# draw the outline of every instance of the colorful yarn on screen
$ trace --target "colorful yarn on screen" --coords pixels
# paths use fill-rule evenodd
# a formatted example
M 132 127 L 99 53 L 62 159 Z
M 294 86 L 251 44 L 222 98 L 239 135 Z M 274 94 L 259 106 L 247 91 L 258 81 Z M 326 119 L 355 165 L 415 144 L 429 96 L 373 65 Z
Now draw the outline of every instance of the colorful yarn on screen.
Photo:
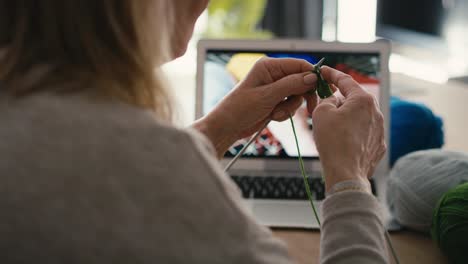
M 431 232 L 432 237 L 444 253 L 449 259 L 450 263 L 460 264 L 463 263 L 468 263 L 468 182 L 461 185 L 448 192 L 442 197 L 434 211 Z

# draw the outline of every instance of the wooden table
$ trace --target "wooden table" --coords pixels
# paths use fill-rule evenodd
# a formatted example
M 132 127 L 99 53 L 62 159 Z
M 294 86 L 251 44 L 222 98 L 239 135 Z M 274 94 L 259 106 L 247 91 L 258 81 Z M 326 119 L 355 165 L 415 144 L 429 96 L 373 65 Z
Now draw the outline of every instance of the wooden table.
M 401 231 L 397 232 L 391 233 L 392 242 L 399 257 L 401 264 L 411 264 L 415 263 L 434 264 L 441 264 L 448 263 L 446 259 L 431 239 L 427 236 L 417 233 L 409 231 Z M 273 231 L 275 235 L 287 243 L 290 254 L 298 263 L 303 264 L 307 263 L 308 264 L 318 263 L 319 257 L 320 235 L 319 231 L 300 230 L 274 229 Z
M 436 84 L 414 79 L 404 75 L 398 74 L 392 74 L 392 88 L 395 88 L 396 94 L 405 99 L 423 103 L 433 110 L 436 114 L 442 117 L 444 122 L 445 142 L 444 149 L 458 151 L 468 152 L 468 118 L 467 114 L 468 106 L 468 85 L 460 82 L 450 82 L 446 84 Z M 408 231 L 392 232 L 391 237 L 402 264 L 412 263 L 439 264 L 448 263 L 446 259 L 435 244 L 430 237 L 419 233 Z M 299 263 L 318 263 L 319 256 L 320 236 L 319 231 L 274 229 L 274 234 L 286 242 L 288 246 L 291 256 Z

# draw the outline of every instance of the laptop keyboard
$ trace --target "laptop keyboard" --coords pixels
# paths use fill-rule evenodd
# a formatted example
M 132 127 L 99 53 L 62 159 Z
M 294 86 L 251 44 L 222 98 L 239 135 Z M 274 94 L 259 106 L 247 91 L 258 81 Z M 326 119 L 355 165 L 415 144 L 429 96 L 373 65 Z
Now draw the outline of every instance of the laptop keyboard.
M 237 184 L 241 191 L 244 198 L 267 199 L 296 200 L 307 200 L 308 198 L 305 189 L 304 182 L 302 177 L 262 176 L 246 176 L 232 175 L 231 178 Z M 325 199 L 325 187 L 321 177 L 308 177 L 308 181 L 311 191 L 313 199 L 319 201 Z M 375 190 L 374 183 L 371 178 L 371 183 L 372 191 L 375 196 Z

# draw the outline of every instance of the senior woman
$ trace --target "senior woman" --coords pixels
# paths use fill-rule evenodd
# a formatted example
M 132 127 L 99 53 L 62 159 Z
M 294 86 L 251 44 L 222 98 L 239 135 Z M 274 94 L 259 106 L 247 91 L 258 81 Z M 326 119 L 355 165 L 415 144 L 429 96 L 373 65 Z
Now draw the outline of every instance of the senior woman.
M 368 94 L 349 76 L 327 67 L 323 67 L 323 77 L 344 95 L 343 99 L 331 98 L 318 102 L 315 96 L 303 95 L 316 88 L 316 76 L 310 73 L 313 66 L 302 60 L 288 59 L 265 59 L 258 62 L 247 77 L 209 114 L 188 129 L 179 129 L 170 124 L 171 106 L 159 67 L 163 63 L 183 54 L 197 18 L 207 5 L 207 0 L 144 0 L 134 1 L 112 0 L 0 0 L 0 154 L 0 209 L 0 262 L 8 263 L 292 263 L 284 244 L 256 222 L 242 204 L 239 191 L 222 171 L 217 160 L 233 142 L 254 132 L 269 119 L 284 120 L 297 109 L 305 97 L 314 120 L 314 133 L 324 170 L 326 189 L 330 194 L 323 203 L 321 250 L 321 263 L 387 263 L 379 205 L 368 189 L 368 178 L 385 151 L 382 116 L 372 96 Z

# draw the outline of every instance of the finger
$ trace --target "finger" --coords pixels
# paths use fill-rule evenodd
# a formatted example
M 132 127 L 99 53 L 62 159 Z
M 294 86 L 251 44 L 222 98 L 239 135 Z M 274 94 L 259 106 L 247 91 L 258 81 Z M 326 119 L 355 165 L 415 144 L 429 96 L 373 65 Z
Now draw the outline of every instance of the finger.
M 277 105 L 273 111 L 272 118 L 272 120 L 279 121 L 283 121 L 289 118 L 290 115 L 294 115 L 294 114 L 298 108 L 302 105 L 303 101 L 303 97 L 301 96 L 291 96 L 286 100 Z
M 344 97 L 348 97 L 354 93 L 361 93 L 365 92 L 363 88 L 349 75 L 337 70 L 331 68 L 327 66 L 323 66 L 321 69 L 321 73 L 324 79 L 328 82 L 336 86 L 341 93 L 342 93 Z
M 317 74 L 305 72 L 307 73 L 292 74 L 285 77 L 277 81 L 267 85 L 261 87 L 258 89 L 266 89 L 266 93 L 271 96 L 269 97 L 273 100 L 280 102 L 285 98 L 294 95 L 301 95 L 316 89 L 317 79 Z
M 270 76 L 274 82 L 286 76 L 293 74 L 307 72 L 311 72 L 313 69 L 313 65 L 305 60 L 301 59 L 287 58 L 270 58 L 267 57 L 260 59 L 257 63 L 256 67 L 265 67 L 270 75 Z
M 337 99 L 337 106 L 338 108 L 342 106 L 345 100 L 345 98 L 342 94 L 338 92 L 339 93 L 334 94 Z
M 337 108 L 340 104 L 340 100 L 334 95 L 333 95 L 329 97 L 324 99 L 321 99 L 319 105 L 329 105 L 334 108 Z
M 327 112 L 338 109 L 337 108 L 338 103 L 338 99 L 335 96 L 331 96 L 329 97 L 320 101 L 320 102 L 315 108 L 312 114 L 312 118 L 315 119 L 316 116 L 322 112 Z
M 316 93 L 315 91 L 313 92 L 307 93 L 303 95 L 303 96 L 306 101 L 307 105 L 307 112 L 311 114 L 314 110 L 318 103 L 318 98 Z

